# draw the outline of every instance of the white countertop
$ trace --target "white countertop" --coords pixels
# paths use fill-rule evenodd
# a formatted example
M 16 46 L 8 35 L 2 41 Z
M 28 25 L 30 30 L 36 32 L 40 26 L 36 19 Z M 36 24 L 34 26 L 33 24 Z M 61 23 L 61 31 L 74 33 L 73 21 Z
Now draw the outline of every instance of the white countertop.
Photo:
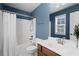
M 79 48 L 76 48 L 76 43 L 70 40 L 66 40 L 64 41 L 64 45 L 58 44 L 56 39 L 49 39 L 45 40 L 37 39 L 36 42 L 49 49 L 57 53 L 62 56 L 79 56 Z

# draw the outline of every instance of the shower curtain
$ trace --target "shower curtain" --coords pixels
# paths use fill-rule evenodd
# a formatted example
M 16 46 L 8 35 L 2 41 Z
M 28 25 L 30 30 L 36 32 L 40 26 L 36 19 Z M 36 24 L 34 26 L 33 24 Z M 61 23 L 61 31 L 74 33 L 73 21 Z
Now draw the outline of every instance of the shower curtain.
M 7 12 L 3 12 L 3 17 L 2 15 L 3 19 L 3 41 L 4 39 L 3 44 L 3 55 L 6 56 L 14 56 L 15 55 L 16 45 L 16 14 L 11 13 Z
M 3 31 L 2 20 L 2 11 L 0 9 L 0 56 L 4 55 L 3 54 Z

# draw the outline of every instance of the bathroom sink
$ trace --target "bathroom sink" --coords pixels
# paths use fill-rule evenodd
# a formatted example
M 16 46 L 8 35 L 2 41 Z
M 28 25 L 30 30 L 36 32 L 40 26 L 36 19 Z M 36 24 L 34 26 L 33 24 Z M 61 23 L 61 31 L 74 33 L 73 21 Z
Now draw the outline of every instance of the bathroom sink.
M 47 40 L 46 44 L 51 47 L 60 47 L 64 45 L 57 43 L 57 40 Z
M 45 44 L 43 45 L 52 50 L 56 50 L 57 51 L 61 50 L 61 47 L 64 45 L 58 44 L 56 40 L 46 40 L 46 42 L 45 40 L 43 44 Z

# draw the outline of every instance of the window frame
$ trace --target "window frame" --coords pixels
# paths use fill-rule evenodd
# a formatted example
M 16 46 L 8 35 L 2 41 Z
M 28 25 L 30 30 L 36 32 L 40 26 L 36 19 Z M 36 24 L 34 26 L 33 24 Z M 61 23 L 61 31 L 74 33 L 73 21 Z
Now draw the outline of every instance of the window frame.
M 55 16 L 55 34 L 64 35 L 66 34 L 66 14 L 60 14 L 62 15 Z M 59 33 L 58 30 L 59 29 L 58 26 L 62 27 L 63 25 L 63 28 L 60 28 L 64 31 L 61 33 L 61 29 Z M 64 23 L 61 22 L 62 18 L 64 22 Z M 60 22 L 60 24 L 58 24 L 58 19 Z

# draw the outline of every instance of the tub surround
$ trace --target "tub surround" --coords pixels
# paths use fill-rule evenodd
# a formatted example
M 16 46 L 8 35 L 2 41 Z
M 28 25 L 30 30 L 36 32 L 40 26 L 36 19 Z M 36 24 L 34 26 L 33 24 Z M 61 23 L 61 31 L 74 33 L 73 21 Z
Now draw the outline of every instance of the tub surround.
M 62 56 L 79 56 L 79 48 L 76 48 L 76 43 L 70 40 L 66 40 L 65 38 L 64 43 L 63 45 L 62 45 L 58 43 L 57 44 L 57 39 L 59 38 L 49 38 L 51 39 L 43 40 L 39 39 L 35 42 L 38 44 L 39 44 L 44 47 L 52 51 L 53 51 L 58 54 Z

